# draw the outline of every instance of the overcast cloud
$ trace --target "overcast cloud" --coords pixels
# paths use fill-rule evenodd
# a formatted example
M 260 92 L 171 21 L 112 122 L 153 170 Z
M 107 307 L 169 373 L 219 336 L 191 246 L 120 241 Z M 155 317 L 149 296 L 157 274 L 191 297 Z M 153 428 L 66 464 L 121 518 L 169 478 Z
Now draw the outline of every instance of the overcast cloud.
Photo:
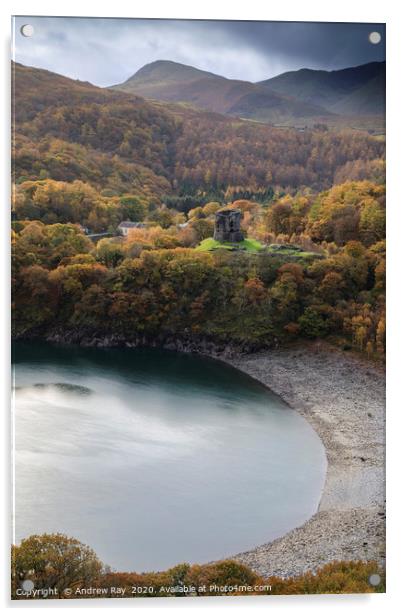
M 162 59 L 184 63 L 228 77 L 252 81 L 263 80 L 289 70 L 296 70 L 304 67 L 329 70 L 342 68 L 385 59 L 385 26 L 381 24 L 361 24 L 201 21 L 36 17 L 16 17 L 15 22 L 15 60 L 29 66 L 44 68 L 76 79 L 80 79 L 101 86 L 106 86 L 122 82 L 147 63 Z M 21 35 L 20 26 L 30 23 L 34 26 L 34 34 L 30 39 Z M 371 31 L 381 32 L 382 40 L 378 45 L 370 44 L 368 37 Z

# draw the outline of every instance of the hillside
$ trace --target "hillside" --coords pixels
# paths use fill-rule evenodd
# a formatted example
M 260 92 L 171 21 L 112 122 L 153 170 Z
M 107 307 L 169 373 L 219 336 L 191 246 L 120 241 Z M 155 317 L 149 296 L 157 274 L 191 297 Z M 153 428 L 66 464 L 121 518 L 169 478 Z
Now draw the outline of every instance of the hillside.
M 157 198 L 169 191 L 170 183 L 167 178 L 170 170 L 171 152 L 176 135 L 177 123 L 172 115 L 138 97 L 131 97 L 68 78 L 45 70 L 13 64 L 13 86 L 15 94 L 14 117 L 15 126 L 14 163 L 13 170 L 16 180 L 49 178 L 65 181 L 82 180 L 99 189 L 109 189 L 117 193 L 133 191 L 148 197 L 153 196 Z
M 378 115 L 383 114 L 385 110 L 385 62 L 374 62 L 363 65 L 339 70 L 329 71 L 306 69 L 295 71 L 287 72 L 273 78 L 259 82 L 260 86 L 283 95 L 293 97 L 299 101 L 308 104 L 319 105 L 330 111 L 343 115 L 350 115 L 369 114 Z
M 382 356 L 385 325 L 383 304 L 385 232 L 384 141 L 357 130 L 331 131 L 322 126 L 302 131 L 278 128 L 172 103 L 149 101 L 126 93 L 107 90 L 41 70 L 14 64 L 15 116 L 13 151 L 13 279 L 16 310 L 13 323 L 16 335 L 43 335 L 57 328 L 146 337 L 177 336 L 184 331 L 230 344 L 265 345 L 296 336 L 318 337 L 335 336 L 341 343 Z M 216 250 L 194 250 L 213 236 L 214 214 L 224 203 L 242 209 L 245 238 L 244 251 Z M 146 225 L 132 230 L 126 242 L 114 236 L 122 220 L 141 221 Z M 105 236 L 95 244 L 78 225 Z
M 250 82 L 230 79 L 189 66 L 169 61 L 157 61 L 143 67 L 124 83 L 113 86 L 113 90 L 119 90 L 158 100 L 189 103 L 195 106 L 216 112 L 273 123 L 284 123 L 290 120 L 300 120 L 304 118 L 318 117 L 332 114 L 317 105 L 303 102 L 275 93 Z
M 50 179 L 61 182 L 83 181 L 106 198 L 128 193 L 136 195 L 157 207 L 162 202 L 185 211 L 199 203 L 228 196 L 263 199 L 277 190 L 297 191 L 306 186 L 317 191 L 330 187 L 337 176 L 344 180 L 371 178 L 384 152 L 384 143 L 361 132 L 343 131 L 278 129 L 262 124 L 237 119 L 172 103 L 153 102 L 125 93 L 100 88 L 45 71 L 16 64 L 13 70 L 15 94 L 15 117 L 16 123 L 13 174 L 17 184 Z

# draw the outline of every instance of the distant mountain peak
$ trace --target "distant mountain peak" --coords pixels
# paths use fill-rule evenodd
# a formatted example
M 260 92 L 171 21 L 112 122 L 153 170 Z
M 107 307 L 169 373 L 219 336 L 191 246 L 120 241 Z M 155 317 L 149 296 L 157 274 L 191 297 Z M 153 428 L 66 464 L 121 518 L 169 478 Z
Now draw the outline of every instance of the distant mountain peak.
M 185 64 L 169 60 L 160 59 L 147 64 L 142 67 L 121 85 L 127 84 L 133 81 L 137 83 L 162 82 L 175 82 L 179 81 L 181 83 L 203 78 L 220 77 L 213 73 Z

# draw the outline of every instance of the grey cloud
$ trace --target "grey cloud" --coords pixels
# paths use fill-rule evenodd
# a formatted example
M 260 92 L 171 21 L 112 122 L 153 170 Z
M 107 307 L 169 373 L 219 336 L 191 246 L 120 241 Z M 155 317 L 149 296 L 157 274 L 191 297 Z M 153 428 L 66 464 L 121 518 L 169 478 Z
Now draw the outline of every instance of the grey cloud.
M 145 64 L 160 59 L 166 59 L 188 64 L 232 78 L 255 81 L 265 79 L 285 71 L 305 67 L 327 69 L 336 69 L 385 59 L 385 26 L 381 24 L 369 24 L 202 21 L 35 17 L 17 17 L 15 21 L 16 33 L 15 59 L 23 64 L 35 66 L 104 86 L 123 81 Z M 32 23 L 36 32 L 32 38 L 24 38 L 18 30 L 25 23 Z M 368 43 L 368 34 L 374 30 L 379 31 L 384 39 L 378 46 Z

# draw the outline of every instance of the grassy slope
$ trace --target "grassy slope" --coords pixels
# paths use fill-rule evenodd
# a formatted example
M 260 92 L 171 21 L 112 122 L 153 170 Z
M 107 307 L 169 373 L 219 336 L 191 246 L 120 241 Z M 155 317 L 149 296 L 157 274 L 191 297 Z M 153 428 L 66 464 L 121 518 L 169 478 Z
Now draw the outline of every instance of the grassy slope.
M 208 251 L 215 250 L 221 248 L 229 250 L 233 250 L 237 248 L 250 252 L 255 252 L 263 249 L 263 245 L 258 241 L 253 239 L 247 238 L 241 242 L 232 243 L 230 242 L 221 242 L 216 240 L 212 238 L 205 238 L 195 250 L 200 251 Z
M 255 239 L 247 238 L 241 242 L 237 243 L 225 242 L 219 242 L 211 237 L 203 240 L 195 250 L 200 252 L 207 251 L 214 251 L 218 249 L 233 250 L 240 249 L 250 253 L 254 253 L 262 251 L 273 256 L 281 257 L 285 259 L 289 258 L 292 260 L 297 259 L 310 261 L 317 258 L 321 258 L 324 256 L 313 252 L 304 251 L 297 247 L 286 246 L 273 244 L 274 245 L 265 246 Z

